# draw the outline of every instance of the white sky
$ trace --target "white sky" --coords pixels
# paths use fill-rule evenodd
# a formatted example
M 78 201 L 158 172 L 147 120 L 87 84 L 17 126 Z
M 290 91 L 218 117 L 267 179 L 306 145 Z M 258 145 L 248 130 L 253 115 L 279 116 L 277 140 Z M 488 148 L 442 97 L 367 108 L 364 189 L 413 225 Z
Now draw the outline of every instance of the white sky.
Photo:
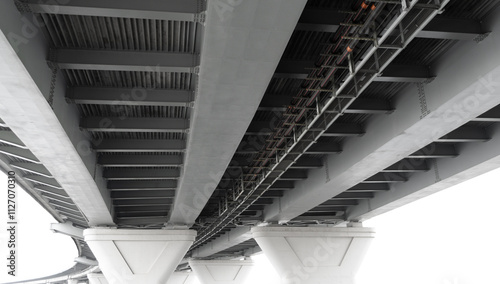
M 496 284 L 500 284 L 500 233 L 499 210 L 500 190 L 499 186 L 500 170 L 496 170 L 365 222 L 363 225 L 377 228 L 377 236 L 370 249 L 358 274 L 358 284 Z M 18 242 L 21 251 L 19 257 L 19 276 L 15 281 L 37 277 L 59 272 L 72 266 L 72 262 L 77 253 L 73 242 L 67 237 L 52 233 L 48 228 L 53 219 L 21 190 L 19 190 L 19 201 L 20 207 L 19 218 L 20 234 Z M 263 254 L 255 257 L 257 264 L 251 277 L 245 284 L 279 284 L 279 277 Z M 6 255 L 6 233 L 4 228 L 0 233 L 1 255 Z M 15 280 L 8 277 L 5 265 L 1 264 L 0 283 Z M 1 194 L 0 212 L 6 216 L 6 194 Z M 0 186 L 7 187 L 3 174 L 0 178 Z

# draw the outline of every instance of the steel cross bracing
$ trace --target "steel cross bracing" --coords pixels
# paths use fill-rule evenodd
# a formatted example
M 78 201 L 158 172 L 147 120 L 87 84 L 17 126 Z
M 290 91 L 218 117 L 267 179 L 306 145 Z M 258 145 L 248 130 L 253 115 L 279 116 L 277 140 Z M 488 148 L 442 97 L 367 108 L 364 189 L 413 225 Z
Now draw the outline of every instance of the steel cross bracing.
M 198 234 L 198 238 L 190 249 L 192 250 L 201 245 L 233 221 L 267 191 L 280 177 L 329 128 L 376 78 L 436 15 L 448 4 L 449 0 L 420 2 L 416 0 L 412 1 L 369 1 L 381 3 L 377 6 L 372 5 L 364 24 L 355 24 L 368 6 L 362 7 L 355 13 L 349 14 L 347 22 L 354 25 L 345 25 L 339 30 L 344 33 L 334 46 L 329 44 L 326 60 L 309 74 L 310 87 L 302 90 L 295 98 L 296 103 L 288 107 L 284 122 L 281 127 L 277 127 L 269 140 L 270 144 L 261 151 L 258 159 L 253 160 L 253 165 L 237 179 L 235 185 L 220 202 L 219 213 L 214 222 Z M 375 21 L 385 5 L 394 5 L 393 10 L 401 8 L 385 27 L 376 26 Z M 371 47 L 363 54 L 353 55 L 356 46 L 360 40 L 372 41 Z M 372 30 L 373 38 L 362 37 L 364 30 Z M 337 48 L 343 43 L 346 50 L 339 56 Z M 324 99 L 319 99 L 322 92 L 331 93 Z M 349 70 L 337 76 L 333 75 L 339 70 Z M 349 65 L 340 65 L 346 57 Z M 359 62 L 355 63 L 355 58 L 364 58 Z M 393 36 L 395 31 L 397 36 Z

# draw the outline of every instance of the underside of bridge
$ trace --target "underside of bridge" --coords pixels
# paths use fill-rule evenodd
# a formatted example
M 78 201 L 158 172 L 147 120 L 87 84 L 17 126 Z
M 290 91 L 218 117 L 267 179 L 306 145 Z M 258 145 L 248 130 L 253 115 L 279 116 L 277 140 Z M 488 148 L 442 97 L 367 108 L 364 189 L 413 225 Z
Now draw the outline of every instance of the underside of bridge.
M 78 271 L 91 271 L 96 258 L 83 238 L 83 229 L 92 228 L 197 230 L 197 237 L 177 267 L 178 271 L 190 269 L 188 259 L 206 260 L 237 259 L 261 251 L 251 230 L 255 226 L 286 227 L 333 227 L 362 221 L 500 166 L 500 17 L 498 0 L 461 1 L 457 0 L 370 1 L 276 0 L 269 1 L 189 0 L 176 1 L 10 0 L 0 2 L 0 62 L 9 67 L 0 71 L 0 167 L 5 171 L 15 171 L 23 188 L 63 225 L 59 231 L 71 235 L 88 265 L 78 264 Z

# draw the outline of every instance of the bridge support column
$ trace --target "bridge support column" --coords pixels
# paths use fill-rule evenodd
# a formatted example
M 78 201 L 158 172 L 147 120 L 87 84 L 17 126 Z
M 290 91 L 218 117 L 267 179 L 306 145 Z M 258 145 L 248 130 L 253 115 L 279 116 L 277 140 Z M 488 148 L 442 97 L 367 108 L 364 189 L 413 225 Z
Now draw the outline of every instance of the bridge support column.
M 194 284 L 195 282 L 195 278 L 194 273 L 190 272 L 174 272 L 170 277 L 166 284 Z
M 188 249 L 192 245 L 197 233 L 193 230 L 140 230 L 95 228 L 84 230 L 84 236 L 85 240 L 96 257 L 99 263 L 99 266 L 103 273 L 109 284 L 165 284 Z
M 320 227 L 256 227 L 251 230 L 254 238 L 279 274 L 282 280 L 282 284 L 324 284 L 328 283 L 343 284 L 354 284 L 354 277 L 374 236 L 374 231 L 370 228 L 354 227 L 342 228 Z
M 88 274 L 87 277 L 89 281 L 89 284 L 108 284 L 108 282 L 104 275 L 101 273 L 90 273 L 92 274 Z
M 198 277 L 199 281 L 203 284 L 243 284 L 250 274 L 254 262 L 250 260 L 216 260 L 204 261 L 194 260 L 189 262 L 191 267 Z

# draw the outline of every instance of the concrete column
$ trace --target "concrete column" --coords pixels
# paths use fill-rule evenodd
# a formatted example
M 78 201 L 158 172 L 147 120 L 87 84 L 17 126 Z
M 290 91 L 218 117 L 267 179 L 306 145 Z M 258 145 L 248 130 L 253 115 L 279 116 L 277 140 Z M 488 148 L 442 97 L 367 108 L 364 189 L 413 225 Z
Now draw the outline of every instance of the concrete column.
M 108 282 L 102 273 L 90 273 L 92 274 L 88 274 L 87 277 L 89 281 L 89 284 L 108 284 Z
M 192 244 L 196 236 L 196 231 L 192 230 L 139 230 L 95 228 L 84 230 L 84 236 L 85 240 L 96 257 L 99 263 L 99 266 L 103 273 L 109 284 L 165 284 L 188 249 Z
M 355 227 L 343 228 L 319 227 L 256 227 L 252 229 L 253 236 L 281 277 L 283 284 L 325 284 L 329 283 L 342 284 L 354 284 L 354 277 L 374 236 L 374 231 L 370 228 Z
M 174 272 L 170 277 L 166 283 L 167 284 L 194 284 L 195 282 L 196 277 L 195 277 L 194 273 L 190 272 Z
M 196 274 L 199 280 L 203 284 L 243 284 L 250 274 L 253 265 L 253 261 L 249 260 L 212 260 L 208 261 L 194 260 L 189 262 L 190 266 Z

